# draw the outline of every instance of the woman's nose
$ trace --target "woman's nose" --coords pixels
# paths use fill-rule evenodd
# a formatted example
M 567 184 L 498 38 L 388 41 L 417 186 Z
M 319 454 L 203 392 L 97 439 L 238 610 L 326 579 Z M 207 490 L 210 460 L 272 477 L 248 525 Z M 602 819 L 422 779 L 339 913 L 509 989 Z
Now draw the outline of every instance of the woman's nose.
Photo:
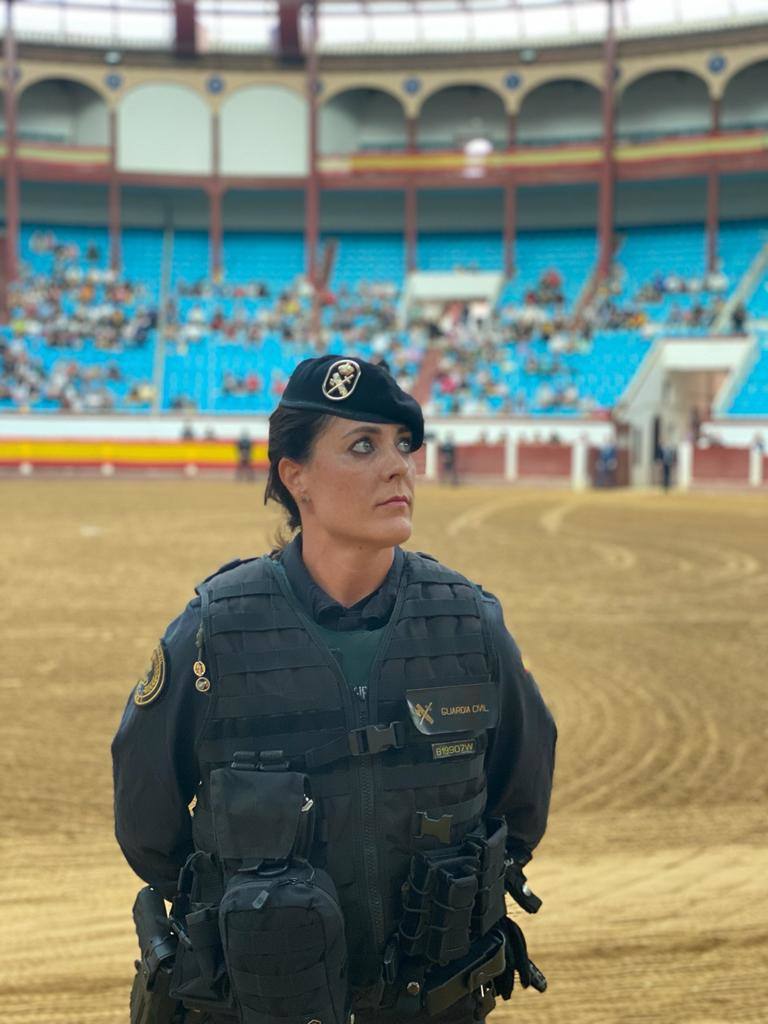
M 403 476 L 407 474 L 410 465 L 409 456 L 400 451 L 396 448 L 393 448 L 389 457 L 386 461 L 386 475 L 390 478 L 396 476 Z

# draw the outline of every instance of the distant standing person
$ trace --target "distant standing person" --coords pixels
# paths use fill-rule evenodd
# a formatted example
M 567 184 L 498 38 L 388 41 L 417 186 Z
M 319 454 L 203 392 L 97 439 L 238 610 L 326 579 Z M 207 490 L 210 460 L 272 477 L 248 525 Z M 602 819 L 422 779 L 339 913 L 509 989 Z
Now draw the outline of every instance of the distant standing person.
M 662 472 L 662 486 L 665 491 L 669 491 L 671 484 L 672 471 L 676 461 L 677 455 L 675 446 L 671 444 L 666 444 L 661 447 L 660 457 Z
M 236 442 L 237 458 L 236 479 L 251 481 L 253 480 L 253 473 L 252 454 L 253 446 L 252 441 L 247 432 L 244 432 Z
M 598 487 L 614 487 L 616 484 L 616 472 L 618 463 L 618 459 L 616 446 L 612 441 L 608 441 L 599 450 L 595 468 L 595 485 Z
M 731 325 L 734 333 L 739 334 L 745 333 L 747 317 L 747 310 L 743 303 L 739 303 L 733 310 L 731 314 Z
M 450 434 L 440 445 L 439 450 L 441 461 L 442 476 L 448 478 L 453 486 L 457 486 L 459 482 L 456 461 L 456 447 Z

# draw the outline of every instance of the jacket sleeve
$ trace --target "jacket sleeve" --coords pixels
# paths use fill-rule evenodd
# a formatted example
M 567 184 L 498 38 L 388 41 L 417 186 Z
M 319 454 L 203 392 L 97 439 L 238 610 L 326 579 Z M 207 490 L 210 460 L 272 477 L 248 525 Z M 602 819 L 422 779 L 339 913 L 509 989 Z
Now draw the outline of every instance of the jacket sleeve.
M 534 678 L 525 668 L 518 647 L 506 628 L 500 603 L 493 595 L 483 594 L 483 602 L 491 637 L 498 659 L 500 706 L 499 723 L 492 736 L 486 763 L 489 813 L 505 817 L 508 827 L 508 849 L 518 859 L 527 859 L 544 834 L 546 828 L 553 779 L 557 731 L 553 718 L 542 697 Z
M 197 657 L 196 636 L 200 621 L 200 600 L 196 597 L 168 628 L 160 644 L 164 666 L 163 680 L 156 696 L 145 704 L 136 704 L 136 689 L 129 698 L 112 745 L 114 790 L 115 834 L 126 859 L 135 872 L 168 899 L 174 894 L 179 871 L 192 849 L 192 833 L 189 806 L 196 789 L 199 775 L 195 752 L 195 742 L 207 704 L 207 698 L 195 689 L 193 665 Z

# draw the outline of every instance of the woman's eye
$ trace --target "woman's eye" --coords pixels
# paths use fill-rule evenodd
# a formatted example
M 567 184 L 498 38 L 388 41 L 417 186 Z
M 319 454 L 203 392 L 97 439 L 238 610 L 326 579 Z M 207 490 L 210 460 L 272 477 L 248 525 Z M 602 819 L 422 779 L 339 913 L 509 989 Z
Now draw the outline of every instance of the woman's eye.
M 368 438 L 361 438 L 351 446 L 351 451 L 358 453 L 366 453 L 373 450 L 373 446 L 371 442 Z
M 398 440 L 398 446 L 402 452 L 406 453 L 410 453 L 412 450 L 412 439 L 405 437 Z

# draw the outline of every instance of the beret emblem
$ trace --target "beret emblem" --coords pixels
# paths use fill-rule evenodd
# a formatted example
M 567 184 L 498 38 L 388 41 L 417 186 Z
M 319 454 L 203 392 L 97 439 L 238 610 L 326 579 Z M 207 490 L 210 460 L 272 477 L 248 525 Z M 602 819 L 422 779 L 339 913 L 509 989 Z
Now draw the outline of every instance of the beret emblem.
M 323 394 L 328 400 L 339 401 L 349 398 L 353 392 L 361 376 L 361 370 L 359 365 L 356 361 L 349 359 L 343 359 L 332 364 L 328 370 L 322 388 Z

